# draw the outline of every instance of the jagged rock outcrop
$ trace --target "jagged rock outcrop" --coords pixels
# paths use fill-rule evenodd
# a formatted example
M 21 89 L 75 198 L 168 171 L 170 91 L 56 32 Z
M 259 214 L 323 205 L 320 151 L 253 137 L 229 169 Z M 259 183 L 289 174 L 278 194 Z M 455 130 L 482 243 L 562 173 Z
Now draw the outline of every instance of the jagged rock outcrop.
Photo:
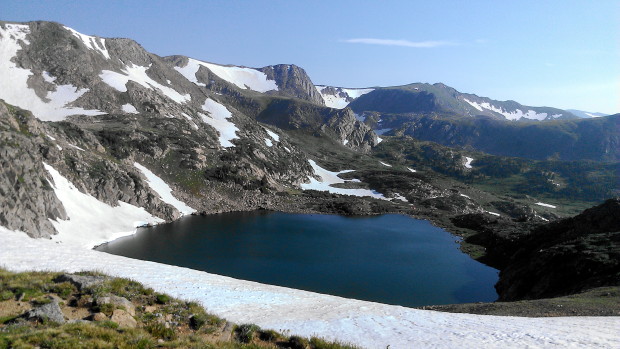
M 17 230 L 25 232 L 33 237 L 46 237 L 56 232 L 49 219 L 66 219 L 66 213 L 62 204 L 55 195 L 45 173 L 42 154 L 50 151 L 49 147 L 40 135 L 44 132 L 40 124 L 27 112 L 7 105 L 0 101 L 0 169 L 0 213 L 0 225 L 12 230 Z
M 306 73 L 305 70 L 295 65 L 282 64 L 259 68 L 258 70 L 264 72 L 269 79 L 277 81 L 278 89 L 277 94 L 281 96 L 295 97 L 301 99 L 320 105 L 325 105 L 324 100 L 323 99 L 314 86 L 310 78 Z M 269 94 L 275 94 L 275 91 L 270 91 Z
M 325 135 L 342 144 L 347 147 L 364 152 L 368 151 L 379 143 L 376 134 L 366 125 L 356 119 L 353 112 L 347 108 L 340 110 L 323 107 L 299 101 L 280 99 L 276 99 L 269 104 L 257 117 L 259 121 L 270 124 L 285 130 L 304 130 Z

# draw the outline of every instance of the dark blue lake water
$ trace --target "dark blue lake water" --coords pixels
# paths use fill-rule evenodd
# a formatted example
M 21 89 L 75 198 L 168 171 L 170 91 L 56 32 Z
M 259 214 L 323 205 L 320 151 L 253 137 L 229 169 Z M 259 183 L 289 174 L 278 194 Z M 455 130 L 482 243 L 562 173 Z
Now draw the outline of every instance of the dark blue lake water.
M 137 234 L 100 246 L 97 250 L 123 256 L 185 267 L 248 280 L 352 298 L 406 306 L 493 301 L 498 297 L 493 286 L 497 280 L 498 271 L 474 260 L 461 252 L 454 236 L 426 221 L 413 219 L 403 215 L 387 215 L 355 218 L 332 215 L 275 213 L 271 212 L 246 212 L 199 216 L 190 216 L 171 223 L 138 230 Z

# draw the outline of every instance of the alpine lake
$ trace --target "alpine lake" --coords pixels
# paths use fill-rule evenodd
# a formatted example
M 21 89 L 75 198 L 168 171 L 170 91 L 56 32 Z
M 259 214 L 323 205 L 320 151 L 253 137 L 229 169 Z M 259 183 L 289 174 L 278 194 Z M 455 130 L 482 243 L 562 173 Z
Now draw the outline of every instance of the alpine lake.
M 313 214 L 294 214 L 264 211 L 255 211 L 184 217 L 174 222 L 147 228 L 140 228 L 136 234 L 99 246 L 96 250 L 122 256 L 184 267 L 246 280 L 345 297 L 410 307 L 429 305 L 495 301 L 497 297 L 494 286 L 498 278 L 498 271 L 472 259 L 459 249 L 458 238 L 426 221 L 395 214 L 359 217 Z

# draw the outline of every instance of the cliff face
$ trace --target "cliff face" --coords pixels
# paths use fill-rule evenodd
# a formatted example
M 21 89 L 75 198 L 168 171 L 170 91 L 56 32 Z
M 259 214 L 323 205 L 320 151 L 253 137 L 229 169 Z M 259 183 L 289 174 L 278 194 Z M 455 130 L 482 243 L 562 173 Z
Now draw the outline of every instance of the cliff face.
M 281 64 L 257 69 L 266 74 L 268 79 L 275 80 L 278 86 L 278 95 L 298 98 L 320 105 L 325 105 L 324 101 L 320 94 L 319 94 L 310 78 L 305 71 L 305 70 L 295 65 Z
M 371 147 L 375 146 L 379 143 L 376 135 L 370 127 L 356 119 L 353 112 L 347 108 L 342 110 L 322 107 L 313 104 L 292 100 L 274 100 L 256 117 L 258 121 L 270 124 L 285 130 L 302 130 L 312 133 L 321 134 L 333 139 L 342 144 L 346 147 L 364 152 L 369 151 Z
M 45 141 L 37 135 L 44 132 L 37 121 L 28 113 L 8 106 L 0 101 L 0 169 L 0 208 L 0 225 L 9 229 L 23 231 L 34 237 L 46 237 L 56 232 L 48 219 L 67 219 L 66 214 L 61 202 L 57 199 L 47 178 L 42 163 L 43 159 L 41 152 L 46 153 L 50 151 Z

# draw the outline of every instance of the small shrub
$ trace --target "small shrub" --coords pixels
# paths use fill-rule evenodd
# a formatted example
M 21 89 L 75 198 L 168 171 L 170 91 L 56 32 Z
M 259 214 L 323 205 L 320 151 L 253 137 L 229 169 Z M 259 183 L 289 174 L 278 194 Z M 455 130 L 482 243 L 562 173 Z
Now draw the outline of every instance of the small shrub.
M 243 343 L 250 343 L 252 340 L 256 331 L 260 330 L 260 329 L 257 325 L 251 324 L 245 324 L 238 326 L 235 330 L 238 340 Z
M 72 294 L 76 292 L 77 292 L 77 288 L 72 284 L 69 282 L 63 282 L 61 283 L 56 284 L 52 287 L 51 291 L 59 295 L 61 298 L 66 299 Z
M 170 301 L 170 297 L 168 295 L 162 294 L 157 294 L 156 297 L 156 302 L 159 304 L 165 304 L 169 302 Z
M 301 337 L 297 336 L 291 336 L 289 339 L 288 344 L 289 348 L 294 349 L 305 349 L 308 347 L 309 343 L 307 340 Z
M 281 335 L 277 332 L 273 330 L 260 330 L 258 334 L 260 339 L 264 341 L 273 342 L 281 338 Z
M 204 326 L 206 324 L 207 320 L 206 316 L 203 314 L 196 314 L 191 316 L 189 320 L 190 326 L 193 330 L 197 330 Z

